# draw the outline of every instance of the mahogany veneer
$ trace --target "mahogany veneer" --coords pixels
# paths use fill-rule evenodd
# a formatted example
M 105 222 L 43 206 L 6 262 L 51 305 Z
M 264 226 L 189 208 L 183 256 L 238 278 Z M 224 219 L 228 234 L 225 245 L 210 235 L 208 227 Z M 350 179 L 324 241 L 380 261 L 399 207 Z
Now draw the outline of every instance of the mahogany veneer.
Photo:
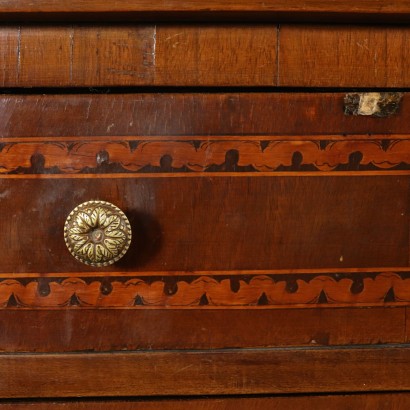
M 0 402 L 0 409 L 43 408 L 104 409 L 190 406 L 194 408 L 293 408 L 339 408 L 356 406 L 407 409 L 409 388 L 410 226 L 410 134 L 407 57 L 408 28 L 404 26 L 351 26 L 356 19 L 408 19 L 409 9 L 403 2 L 388 5 L 382 1 L 337 5 L 318 1 L 257 4 L 253 2 L 170 2 L 155 6 L 139 0 L 108 6 L 96 1 L 54 3 L 40 0 L 31 3 L 0 1 L 0 14 L 19 23 L 0 26 L 0 82 L 4 93 L 0 97 L 0 231 L 4 240 L 0 252 L 0 397 L 14 402 Z M 62 231 L 67 214 L 81 202 L 99 199 L 119 206 L 130 220 L 134 238 L 126 256 L 110 268 L 94 268 L 79 263 L 66 249 Z M 185 18 L 208 19 L 212 15 L 225 23 L 180 23 Z M 278 23 L 287 19 L 322 20 L 321 25 Z M 28 21 L 55 19 L 51 25 L 22 24 Z M 336 19 L 345 23 L 337 26 L 322 23 Z M 231 22 L 248 13 L 249 17 L 240 24 Z M 163 20 L 179 17 L 179 23 L 164 24 Z M 127 23 L 111 23 L 128 15 Z M 144 25 L 131 22 L 143 18 Z
M 137 21 L 179 20 L 196 21 L 210 21 L 227 20 L 243 22 L 248 20 L 259 21 L 276 21 L 280 20 L 289 21 L 351 21 L 369 23 L 369 21 L 387 23 L 408 22 L 410 10 L 407 0 L 397 0 L 393 2 L 387 2 L 383 0 L 351 0 L 340 2 L 334 2 L 322 0 L 306 0 L 302 2 L 295 0 L 269 0 L 262 2 L 255 0 L 173 0 L 165 2 L 152 2 L 145 0 L 132 0 L 112 4 L 108 4 L 102 0 L 62 0 L 57 2 L 53 0 L 35 0 L 28 3 L 24 0 L 2 0 L 0 4 L 2 13 L 6 21 L 14 20 L 27 22 L 32 20 L 51 21 L 83 20 L 88 21 L 114 21 L 130 19 Z
M 351 26 L 250 24 L 237 25 L 229 24 L 214 26 L 207 24 L 166 25 L 162 24 L 152 25 L 123 24 L 108 26 L 83 25 L 37 26 L 0 26 L 0 62 L 5 69 L 0 71 L 0 83 L 5 87 L 62 87 L 189 86 L 212 87 L 220 86 L 271 87 L 408 87 L 410 83 L 409 71 L 407 67 L 410 29 L 406 27 L 372 26 Z

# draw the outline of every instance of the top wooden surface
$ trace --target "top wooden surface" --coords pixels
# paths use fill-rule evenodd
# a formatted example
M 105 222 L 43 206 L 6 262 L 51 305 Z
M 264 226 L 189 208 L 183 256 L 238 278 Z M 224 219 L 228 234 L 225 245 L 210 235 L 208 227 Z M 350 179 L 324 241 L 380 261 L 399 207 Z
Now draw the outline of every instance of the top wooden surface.
M 0 0 L 0 20 L 4 21 L 17 20 L 44 20 L 55 21 L 55 18 L 77 20 L 100 20 L 113 21 L 125 18 L 129 20 L 145 21 L 150 20 L 184 20 L 213 21 L 217 20 L 266 21 L 359 21 L 368 22 L 369 20 L 394 23 L 408 21 L 410 14 L 410 4 L 408 0 L 397 0 L 393 2 L 384 0 L 352 0 L 336 1 L 314 0 L 269 0 L 265 1 L 255 0 L 195 0 L 185 1 L 181 0 L 163 1 L 135 0 L 109 2 L 102 0 Z

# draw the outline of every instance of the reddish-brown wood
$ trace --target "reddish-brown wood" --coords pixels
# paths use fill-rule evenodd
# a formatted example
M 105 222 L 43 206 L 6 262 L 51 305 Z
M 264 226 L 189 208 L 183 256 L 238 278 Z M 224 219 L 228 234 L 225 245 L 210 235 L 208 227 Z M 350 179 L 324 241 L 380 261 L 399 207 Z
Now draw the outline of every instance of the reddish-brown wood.
M 55 22 L 57 20 L 95 20 L 116 21 L 123 19 L 142 21 L 175 20 L 201 21 L 234 20 L 245 21 L 249 20 L 292 21 L 360 21 L 366 23 L 370 21 L 388 22 L 393 23 L 407 21 L 410 14 L 410 9 L 406 0 L 398 0 L 392 3 L 385 0 L 352 0 L 340 2 L 331 2 L 323 0 L 309 0 L 302 2 L 295 0 L 270 0 L 263 2 L 256 0 L 213 0 L 187 1 L 175 0 L 164 2 L 150 2 L 146 0 L 135 0 L 124 2 L 108 4 L 102 0 L 75 0 L 71 1 L 37 0 L 28 3 L 23 0 L 1 0 L 0 5 L 2 20 L 8 21 L 15 20 L 19 21 L 42 20 Z
M 386 138 L 390 134 L 407 136 L 410 132 L 410 98 L 406 92 L 403 96 L 398 113 L 387 118 L 377 118 L 366 116 L 345 115 L 343 110 L 345 93 L 245 93 L 157 93 L 121 94 L 7 95 L 0 96 L 0 134 L 3 138 L 28 137 L 49 137 L 55 140 L 62 136 L 110 136 L 199 136 L 203 135 L 224 136 L 256 135 L 261 136 L 295 136 L 299 139 L 312 139 L 310 135 L 347 136 L 357 135 L 361 138 L 375 139 L 374 134 L 384 134 Z
M 93 26 L 65 27 L 65 32 L 70 34 L 71 41 L 70 48 L 70 59 L 69 63 L 72 75 L 69 84 L 75 86 L 94 85 L 98 84 L 105 85 L 129 85 L 154 84 L 156 72 L 156 26 L 121 26 L 111 26 L 97 27 Z M 52 36 L 49 41 L 54 44 Z M 31 66 L 31 62 L 27 61 L 27 65 Z M 48 85 L 53 85 L 52 80 Z
M 19 38 L 18 46 L 15 51 L 15 55 L 9 50 L 10 44 L 5 45 L 12 56 L 12 62 L 16 62 L 17 76 L 17 82 L 15 85 L 31 84 L 35 77 L 38 84 L 48 85 L 55 84 L 55 86 L 65 86 L 70 83 L 72 77 L 71 58 L 72 28 L 54 27 L 50 26 L 41 28 L 41 36 L 37 27 L 26 27 L 18 28 Z M 8 84 L 5 80 L 3 85 L 8 86 Z
M 410 313 L 408 308 L 406 308 L 406 318 L 405 333 L 405 337 L 406 343 L 410 343 Z
M 1 71 L 0 83 L 8 87 L 62 87 L 141 86 L 255 86 L 326 87 L 409 87 L 410 77 L 406 69 L 409 29 L 405 27 L 349 26 L 316 26 L 284 25 L 280 27 L 280 36 L 276 25 L 249 25 L 210 25 L 88 26 L 44 26 L 20 27 L 3 26 L 0 30 L 0 49 L 6 70 Z
M 317 348 L 305 349 L 273 349 L 204 351 L 166 352 L 111 353 L 19 355 L 1 355 L 0 360 L 0 375 L 3 381 L 0 385 L 0 396 L 6 398 L 38 397 L 123 396 L 209 395 L 232 394 L 312 393 L 319 392 L 405 391 L 410 389 L 410 378 L 408 370 L 410 363 L 409 347 L 391 347 L 340 349 Z
M 4 86 L 6 84 L 17 83 L 19 74 L 19 64 L 16 51 L 19 49 L 19 30 L 13 27 L 4 27 L 0 36 L 0 67 L 2 68 L 0 71 L 0 85 Z
M 66 248 L 63 238 L 63 227 L 66 217 L 79 203 L 94 199 L 106 200 L 117 205 L 128 215 L 135 234 L 135 239 L 125 257 L 114 266 L 103 271 L 181 271 L 287 269 L 371 268 L 406 267 L 409 259 L 408 210 L 409 176 L 370 176 L 302 177 L 296 173 L 291 177 L 260 177 L 206 176 L 198 178 L 172 177 L 155 178 L 130 175 L 126 178 L 116 178 L 115 174 L 96 178 L 63 178 L 1 179 L 2 208 L 1 231 L 8 238 L 7 247 L 0 248 L 1 272 L 40 273 L 95 271 L 74 259 Z
M 5 279 L 0 282 L 0 307 L 13 309 L 30 308 L 34 309 L 49 308 L 66 309 L 70 307 L 75 309 L 84 308 L 161 308 L 170 307 L 179 309 L 234 308 L 255 308 L 260 309 L 294 307 L 300 308 L 354 306 L 410 306 L 410 272 L 395 273 L 393 272 L 369 273 L 302 274 L 294 272 L 278 277 L 268 272 L 263 274 L 224 271 L 219 273 L 207 273 L 194 272 L 194 278 L 188 272 L 183 276 L 178 276 L 178 272 L 144 272 L 141 278 L 136 275 L 128 276 L 120 272 L 110 277 L 107 273 L 96 275 L 91 273 L 82 277 L 78 274 L 57 276 L 42 274 L 26 277 L 22 274 L 4 274 Z
M 275 25 L 221 26 L 152 26 L 123 26 L 52 26 L 6 27 L 0 27 L 0 50 L 6 70 L 0 71 L 0 82 L 7 87 L 61 87 L 124 86 L 154 85 L 159 86 L 241 86 L 275 86 L 277 30 Z M 10 36 L 14 39 L 18 37 L 18 41 L 7 41 Z M 17 76 L 10 75 L 9 71 L 16 72 Z
M 375 308 L 369 309 L 331 309 L 239 310 L 146 310 L 78 310 L 74 309 L 60 310 L 0 310 L 2 329 L 0 336 L 1 350 L 5 352 L 47 352 L 106 351 L 176 349 L 263 348 L 273 346 L 326 346 L 395 343 L 404 343 L 406 327 L 405 308 Z
M 386 13 L 410 11 L 408 3 L 404 0 L 398 0 L 394 3 L 389 3 L 384 0 L 375 0 L 370 3 L 364 0 L 354 2 L 350 0 L 343 3 L 338 3 L 334 4 L 327 1 L 319 0 L 307 0 L 302 4 L 294 0 L 277 0 L 275 1 L 269 0 L 262 4 L 255 0 L 227 0 L 223 1 L 219 0 L 190 0 L 186 1 L 176 0 L 172 0 L 165 3 L 153 3 L 146 0 L 133 0 L 121 3 L 108 4 L 100 0 L 64 0 L 57 2 L 54 0 L 36 0 L 32 1 L 28 4 L 23 0 L 1 0 L 0 7 L 1 12 L 15 11 L 34 12 L 38 11 L 43 12 L 64 12 L 73 11 L 84 12 L 88 11 L 93 12 L 103 12 L 107 11 L 114 12 L 122 11 L 126 12 L 135 11 L 171 11 L 185 10 L 189 11 L 193 10 L 202 11 L 206 9 L 209 11 L 263 11 L 287 9 L 294 11 L 316 10 L 321 12 L 328 11 L 334 11 L 371 12 L 375 13 L 386 12 Z
M 363 140 L 329 136 L 318 139 L 300 141 L 302 137 L 290 138 L 283 136 L 276 139 L 269 137 L 259 139 L 247 137 L 224 138 L 194 137 L 173 139 L 167 138 L 150 139 L 126 138 L 95 139 L 83 138 L 56 141 L 52 138 L 42 139 L 3 139 L 0 154 L 0 174 L 30 174 L 127 173 L 131 172 L 168 174 L 174 172 L 192 173 L 239 172 L 313 172 L 380 171 L 387 170 L 410 171 L 410 139 L 399 139 L 398 135 L 388 138 Z
M 232 25 L 202 26 L 192 25 L 194 26 L 156 26 L 156 44 L 154 52 L 155 56 L 155 85 L 190 86 L 271 86 L 276 84 L 277 58 L 277 28 L 273 25 L 244 25 L 236 26 Z
M 24 405 L 19 399 L 50 398 L 154 396 L 148 403 L 154 408 L 161 396 L 241 395 L 346 392 L 410 391 L 408 340 L 410 292 L 409 242 L 410 98 L 387 88 L 378 102 L 388 107 L 367 117 L 355 107 L 362 94 L 328 93 L 248 93 L 242 88 L 235 93 L 214 93 L 176 92 L 127 94 L 132 89 L 116 88 L 114 95 L 17 95 L 0 97 L 0 231 L 5 239 L 0 251 L 0 379 L 0 398 L 14 399 L 14 405 Z M 406 69 L 409 29 L 396 26 L 279 26 L 275 18 L 313 17 L 371 19 L 377 6 L 380 20 L 410 17 L 402 0 L 394 5 L 357 3 L 354 10 L 316 3 L 264 3 L 265 14 L 253 2 L 221 5 L 217 0 L 205 10 L 190 1 L 180 7 L 174 1 L 160 7 L 138 0 L 104 9 L 100 1 L 53 5 L 39 0 L 25 6 L 0 0 L 1 19 L 54 19 L 53 25 L 8 25 L 0 28 L 0 85 L 7 87 L 130 87 L 137 86 L 196 87 L 298 87 L 405 88 L 410 82 Z M 80 201 L 106 199 L 121 207 L 131 219 L 135 238 L 130 252 L 118 265 L 97 271 L 75 262 L 64 245 L 62 231 L 65 217 Z M 290 404 L 287 397 L 250 397 L 246 406 L 283 406 L 343 406 L 342 401 L 321 396 L 311 403 L 302 395 Z M 162 24 L 158 18 L 239 18 L 249 12 L 248 21 L 263 16 L 269 24 Z M 402 395 L 349 396 L 344 406 L 407 406 Z M 145 25 L 67 24 L 70 19 L 105 19 L 141 19 Z M 191 399 L 184 406 L 218 405 L 222 402 Z M 244 407 L 242 400 L 224 398 L 226 406 Z M 122 405 L 115 400 L 97 403 L 94 398 L 88 405 Z M 162 403 L 175 408 L 176 401 L 165 399 Z
M 292 410 L 296 409 L 335 410 L 357 409 L 388 410 L 406 410 L 410 404 L 410 395 L 406 393 L 377 393 L 375 394 L 335 395 L 327 395 L 317 396 L 313 395 L 301 396 L 293 396 L 227 398 L 223 397 L 205 399 L 201 398 L 173 398 L 169 399 L 121 400 L 100 401 L 96 400 L 84 401 L 56 401 L 12 403 L 0 404 L 0 410 L 124 410 L 156 410 L 160 408 L 164 410 L 179 410 L 183 408 L 189 408 L 195 410 L 245 410 L 249 409 L 256 410 Z
M 318 26 L 297 26 L 285 25 L 280 28 L 279 53 L 279 86 L 305 87 L 408 87 L 410 83 L 410 77 L 406 62 L 409 58 L 409 52 L 410 30 L 406 27 L 384 27 Z

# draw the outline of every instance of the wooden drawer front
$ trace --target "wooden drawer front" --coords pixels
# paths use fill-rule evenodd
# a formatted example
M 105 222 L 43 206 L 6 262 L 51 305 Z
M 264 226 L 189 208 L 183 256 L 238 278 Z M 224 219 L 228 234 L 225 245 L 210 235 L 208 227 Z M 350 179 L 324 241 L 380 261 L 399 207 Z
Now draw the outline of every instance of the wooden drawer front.
M 281 87 L 409 87 L 410 75 L 407 66 L 410 29 L 406 27 L 340 25 L 336 26 L 316 25 L 263 24 L 177 25 L 156 24 L 147 25 L 130 24 L 118 25 L 0 26 L 0 62 L 4 69 L 0 71 L 0 84 L 6 87 L 97 87 L 120 86 L 256 86 Z
M 6 68 L 0 75 L 0 83 L 7 87 L 25 87 L 29 86 L 52 87 L 125 86 L 158 85 L 163 86 L 188 86 L 205 85 L 210 86 L 273 85 L 273 75 L 276 71 L 276 26 L 251 25 L 245 26 L 224 25 L 218 26 L 175 26 L 153 25 L 89 26 L 12 27 L 0 27 L 0 60 Z
M 385 118 L 365 117 L 344 114 L 345 95 L 338 94 L 288 95 L 250 94 L 248 99 L 227 95 L 176 95 L 83 96 L 53 97 L 4 97 L 1 110 L 9 119 L 4 126 L 0 155 L 2 215 L 2 232 L 7 233 L 8 246 L 1 249 L 1 303 L 5 308 L 120 307 L 143 308 L 227 308 L 248 307 L 271 308 L 409 305 L 409 196 L 410 148 L 405 110 L 408 96 L 403 96 L 398 110 Z M 112 201 L 128 215 L 134 231 L 134 240 L 128 254 L 113 267 L 97 269 L 82 265 L 69 254 L 63 240 L 63 224 L 70 211 L 81 202 L 94 199 Z M 226 112 L 231 125 L 221 136 L 224 126 L 200 109 L 193 117 L 192 107 L 214 107 L 219 104 L 221 120 Z M 261 122 L 249 126 L 250 134 L 237 135 L 236 119 L 251 118 L 255 106 Z M 147 116 L 163 112 L 165 120 L 149 135 L 135 135 L 146 128 Z M 296 121 L 287 135 L 279 132 L 286 127 L 282 118 L 289 118 L 297 100 L 302 122 Z M 90 129 L 87 120 L 101 106 L 107 113 L 101 123 Z M 27 111 L 34 100 L 39 102 L 29 114 L 36 127 L 18 118 L 13 110 Z M 169 126 L 181 106 L 189 115 Z M 66 122 L 75 136 L 60 135 L 61 122 Z M 116 112 L 124 117 L 124 109 L 128 110 L 127 127 L 120 120 L 116 130 Z M 333 120 L 322 125 L 329 101 Z M 201 128 L 208 131 L 209 136 L 191 135 Z M 273 110 L 266 104 L 261 107 L 257 104 L 272 101 Z M 337 130 L 355 130 L 343 135 Z
M 250 94 L 248 100 L 230 95 L 99 96 L 65 97 L 3 97 L 0 107 L 4 119 L 0 149 L 0 229 L 9 242 L 0 251 L 0 320 L 3 324 L 0 340 L 0 369 L 2 398 L 41 398 L 188 395 L 221 395 L 385 391 L 408 391 L 408 349 L 400 344 L 409 342 L 408 310 L 410 302 L 409 233 L 409 142 L 406 118 L 402 110 L 385 118 L 347 116 L 343 112 L 344 95 L 318 95 L 319 102 L 304 94 L 299 105 L 302 119 L 286 129 L 285 118 L 292 118 L 289 107 L 301 96 L 271 95 L 275 108 L 259 108 L 246 133 L 240 130 L 254 108 L 267 99 L 260 94 Z M 111 200 L 130 217 L 135 239 L 128 254 L 113 267 L 97 269 L 80 264 L 67 252 L 63 239 L 63 222 L 73 207 L 89 199 Z M 401 346 L 337 349 L 328 346 L 382 343 Z M 150 128 L 146 115 L 161 115 L 168 120 Z M 327 100 L 335 115 L 331 121 L 318 124 L 317 119 L 326 119 Z M 201 108 L 220 106 L 217 119 Z M 88 117 L 99 114 L 102 122 L 89 126 Z M 27 121 L 22 121 L 18 113 L 28 110 Z M 235 125 L 221 124 L 221 118 Z
M 116 204 L 128 215 L 136 238 L 126 256 L 115 265 L 101 271 L 142 272 L 176 271 L 180 273 L 198 271 L 225 271 L 229 274 L 245 270 L 277 271 L 324 269 L 336 270 L 363 268 L 407 267 L 409 259 L 408 228 L 408 176 L 395 176 L 315 177 L 239 177 L 171 177 L 87 178 L 2 179 L 2 232 L 7 233 L 8 245 L 1 250 L 0 257 L 2 261 L 0 271 L 4 274 L 11 272 L 94 272 L 95 268 L 83 266 L 68 253 L 62 236 L 64 222 L 71 210 L 80 203 L 95 199 L 106 200 Z
M 376 348 L 362 347 L 350 349 L 331 348 L 289 349 L 236 349 L 193 351 L 153 351 L 105 353 L 39 354 L 0 355 L 0 375 L 9 375 L 0 386 L 0 397 L 5 398 L 26 398 L 29 391 L 31 397 L 41 398 L 54 397 L 97 397 L 229 395 L 264 394 L 354 392 L 407 392 L 410 387 L 410 377 L 407 371 L 409 360 L 409 346 Z M 238 378 L 243 380 L 238 385 Z M 369 377 L 369 368 L 372 373 Z
M 384 117 L 345 114 L 345 100 L 347 92 L 327 93 L 250 93 L 201 93 L 77 94 L 52 95 L 7 95 L 0 97 L 0 114 L 4 121 L 0 121 L 0 133 L 3 142 L 17 138 L 38 137 L 37 141 L 57 141 L 64 137 L 107 137 L 108 142 L 113 136 L 138 138 L 167 136 L 186 137 L 196 136 L 198 140 L 206 140 L 210 137 L 228 137 L 244 135 L 251 137 L 281 136 L 288 140 L 301 140 L 303 135 L 305 140 L 369 140 L 380 138 L 389 139 L 406 138 L 410 133 L 410 98 L 408 93 L 403 93 L 397 113 Z M 97 165 L 94 158 L 93 166 Z
M 115 307 L 138 306 L 162 306 L 189 307 L 205 305 L 230 307 L 263 305 L 280 306 L 326 303 L 332 305 L 402 303 L 410 302 L 408 294 L 408 176 L 320 177 L 190 177 L 158 178 L 48 178 L 2 179 L 2 231 L 8 236 L 8 246 L 1 251 L 3 284 L 2 288 L 2 302 L 5 306 L 56 307 L 68 305 Z M 68 253 L 62 236 L 64 219 L 76 205 L 90 199 L 108 200 L 122 208 L 131 220 L 135 239 L 127 255 L 113 267 L 96 270 L 82 265 Z M 29 283 L 24 279 L 30 273 Z M 378 204 L 376 213 L 373 203 Z
M 0 319 L 3 324 L 0 336 L 0 344 L 2 352 L 86 352 L 149 350 L 190 350 L 236 348 L 262 348 L 271 347 L 364 345 L 397 344 L 409 343 L 410 339 L 408 306 L 361 308 L 343 307 L 335 309 L 321 309 L 319 305 L 312 305 L 317 309 L 297 309 L 293 308 L 269 309 L 266 305 L 253 309 L 249 306 L 238 309 L 196 307 L 192 309 L 149 309 L 143 306 L 120 309 L 81 309 L 78 305 L 55 309 L 38 309 L 4 308 L 0 310 Z

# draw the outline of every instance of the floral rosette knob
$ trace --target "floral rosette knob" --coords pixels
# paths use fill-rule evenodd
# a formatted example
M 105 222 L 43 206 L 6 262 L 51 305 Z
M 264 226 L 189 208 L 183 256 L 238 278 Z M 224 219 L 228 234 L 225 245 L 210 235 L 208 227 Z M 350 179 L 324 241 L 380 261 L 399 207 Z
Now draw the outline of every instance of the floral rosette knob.
M 79 205 L 71 212 L 67 218 L 64 229 L 64 235 L 66 244 L 70 252 L 77 260 L 88 265 L 101 267 L 113 264 L 125 255 L 131 243 L 131 226 L 125 214 L 117 207 L 109 202 L 101 201 L 89 201 Z

